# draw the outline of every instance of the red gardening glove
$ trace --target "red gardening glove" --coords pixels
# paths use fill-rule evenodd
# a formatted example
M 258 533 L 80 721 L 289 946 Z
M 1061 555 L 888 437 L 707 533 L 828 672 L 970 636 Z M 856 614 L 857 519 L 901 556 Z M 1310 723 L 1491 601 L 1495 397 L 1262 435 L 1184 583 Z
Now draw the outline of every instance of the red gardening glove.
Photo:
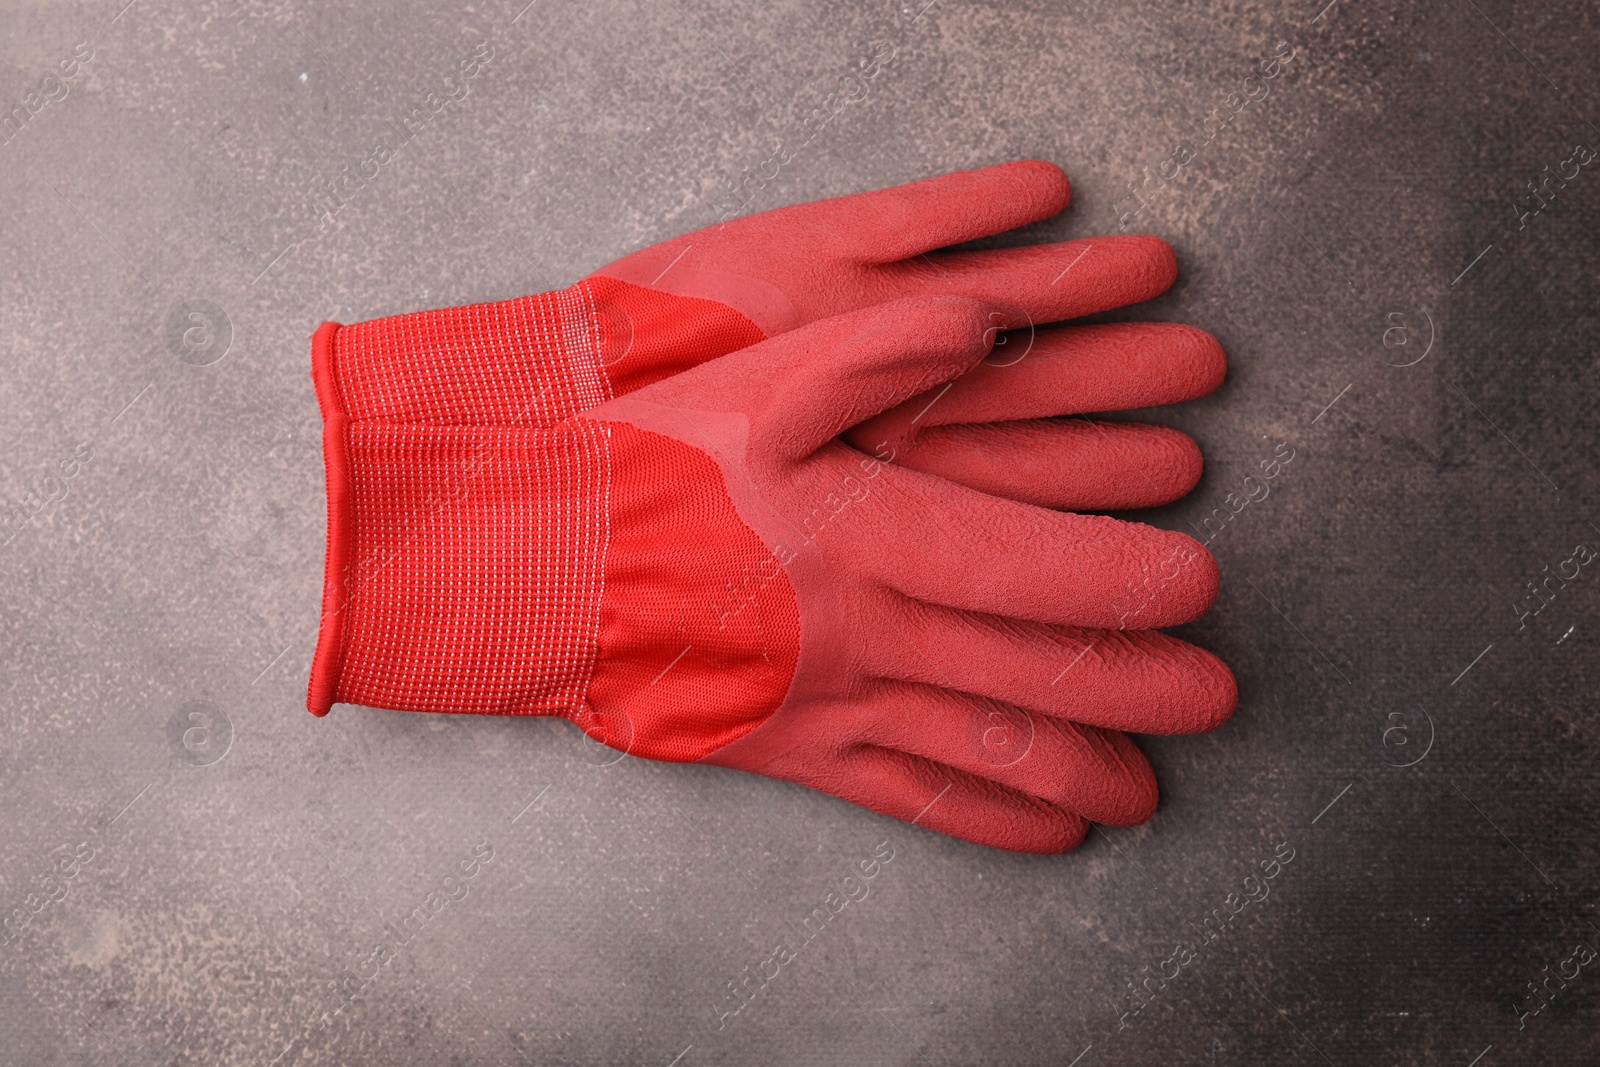
M 955 294 L 982 300 L 995 313 L 991 324 L 1014 327 L 1068 319 L 1153 298 L 1173 284 L 1177 263 L 1167 242 L 1149 236 L 1117 236 L 992 251 L 936 251 L 944 246 L 988 236 L 1056 215 L 1070 199 L 1070 184 L 1054 163 L 1024 161 L 946 175 L 889 189 L 778 209 L 677 237 L 607 265 L 569 289 L 505 301 L 400 315 L 349 326 L 324 323 L 313 347 L 350 419 L 453 424 L 548 425 L 575 412 L 817 319 L 912 295 Z
M 1068 515 L 1002 499 L 864 455 L 837 435 L 963 374 L 990 353 L 994 330 L 989 308 L 968 298 L 923 297 L 820 321 L 543 428 L 352 422 L 323 374 L 317 381 L 327 423 L 330 505 L 329 597 L 344 609 L 326 613 L 312 678 L 312 711 L 340 701 L 411 710 L 565 715 L 598 740 L 647 758 L 714 763 L 794 781 L 971 841 L 1024 851 L 1063 852 L 1083 839 L 1088 819 L 1126 825 L 1148 818 L 1157 797 L 1151 768 L 1122 730 L 1174 733 L 1210 729 L 1228 717 L 1237 696 L 1230 672 L 1210 654 L 1154 631 L 1117 629 L 1133 615 L 1141 628 L 1183 623 L 1205 611 L 1217 591 L 1215 561 L 1188 536 L 1103 517 Z

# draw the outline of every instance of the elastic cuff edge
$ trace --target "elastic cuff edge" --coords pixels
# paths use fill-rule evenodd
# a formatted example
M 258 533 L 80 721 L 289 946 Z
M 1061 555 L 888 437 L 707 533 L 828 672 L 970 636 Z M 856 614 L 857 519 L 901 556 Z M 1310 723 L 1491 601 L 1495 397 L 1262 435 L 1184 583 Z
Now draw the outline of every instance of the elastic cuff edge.
M 334 343 L 341 324 L 325 321 L 313 335 L 311 374 L 324 423 L 323 442 L 328 510 L 327 540 L 322 605 L 318 637 L 308 686 L 307 709 L 313 716 L 326 716 L 335 701 L 344 658 L 344 613 L 348 603 L 346 583 L 353 552 L 354 528 L 354 482 L 348 447 L 348 429 L 351 421 L 344 409 L 334 370 Z

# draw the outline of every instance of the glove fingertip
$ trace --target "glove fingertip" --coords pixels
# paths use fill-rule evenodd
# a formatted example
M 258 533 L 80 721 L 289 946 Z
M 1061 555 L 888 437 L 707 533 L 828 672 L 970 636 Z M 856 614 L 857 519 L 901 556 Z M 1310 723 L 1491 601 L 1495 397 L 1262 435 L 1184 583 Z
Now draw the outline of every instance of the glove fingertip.
M 1017 180 L 1019 198 L 1028 198 L 1035 206 L 1034 216 L 1041 219 L 1051 217 L 1068 207 L 1072 196 L 1072 186 L 1069 178 L 1060 166 L 1050 161 L 1034 159 L 1003 165 Z
M 1187 324 L 1169 324 L 1176 341 L 1175 349 L 1186 377 L 1184 393 L 1189 399 L 1207 395 L 1222 385 L 1227 373 L 1227 356 L 1219 340 L 1206 330 Z

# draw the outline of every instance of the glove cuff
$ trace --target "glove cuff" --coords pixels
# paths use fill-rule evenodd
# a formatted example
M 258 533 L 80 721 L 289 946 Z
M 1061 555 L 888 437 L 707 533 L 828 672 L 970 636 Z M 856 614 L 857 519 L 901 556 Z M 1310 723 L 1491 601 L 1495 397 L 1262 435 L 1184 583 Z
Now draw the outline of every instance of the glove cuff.
M 501 301 L 396 315 L 351 325 L 325 322 L 314 337 L 313 358 L 338 406 L 351 420 L 415 424 L 544 427 L 618 396 L 764 339 L 762 332 L 740 314 L 714 301 L 681 297 L 598 275 L 564 290 Z
M 610 458 L 606 428 L 580 420 L 537 431 L 516 427 L 424 426 L 353 420 L 344 407 L 327 361 L 326 334 L 318 334 L 313 373 L 323 414 L 329 514 L 322 620 L 308 690 L 308 709 L 323 716 L 336 701 L 399 710 L 562 715 L 584 724 L 584 699 L 594 666 L 609 526 Z
M 547 426 L 611 398 L 612 390 L 602 360 L 602 348 L 611 344 L 591 287 L 581 282 L 569 289 L 501 301 L 396 315 L 351 325 L 324 322 L 313 339 L 313 375 L 334 406 L 354 422 L 379 421 L 409 424 L 456 425 Z
M 308 693 L 309 711 L 322 716 L 336 703 L 429 712 L 560 715 L 611 746 L 653 759 L 698 760 L 752 730 L 781 704 L 796 670 L 800 639 L 797 602 L 781 562 L 741 518 L 715 461 L 695 448 L 624 423 L 576 418 L 546 429 L 401 425 L 350 420 L 320 359 L 315 376 L 325 421 L 329 530 L 322 619 Z

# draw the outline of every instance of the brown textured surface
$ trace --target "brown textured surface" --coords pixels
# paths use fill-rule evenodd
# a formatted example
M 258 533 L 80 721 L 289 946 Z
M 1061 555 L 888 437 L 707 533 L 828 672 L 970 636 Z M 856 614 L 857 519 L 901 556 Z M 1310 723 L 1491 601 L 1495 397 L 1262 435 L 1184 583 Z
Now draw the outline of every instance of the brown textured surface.
M 1600 977 L 1583 968 L 1535 1015 L 1527 984 L 1561 970 L 1581 940 L 1597 947 L 1595 675 L 1600 569 L 1588 565 L 1518 631 L 1526 584 L 1600 538 L 1595 498 L 1597 171 L 1589 165 L 1520 230 L 1512 203 L 1583 141 L 1599 149 L 1595 7 L 1520 3 L 1115 5 L 1097 0 L 1008 3 L 497 2 L 428 15 L 371 5 L 112 3 L 7 4 L 0 20 L 0 102 L 19 104 L 84 41 L 93 55 L 1 148 L 0 494 L 17 512 L 3 529 L 0 909 L 60 894 L 0 949 L 0 1061 L 69 1064 L 1269 1063 L 1593 1063 Z M 1139 200 L 1118 200 L 1187 137 L 1198 151 L 1170 184 L 1151 179 L 1136 224 L 1174 242 L 1184 278 L 1149 311 L 1210 328 L 1229 349 L 1231 378 L 1215 396 L 1164 415 L 1205 447 L 1209 470 L 1193 498 L 1151 520 L 1194 529 L 1283 441 L 1295 458 L 1214 537 L 1225 586 L 1216 609 L 1186 634 L 1227 658 L 1242 684 L 1239 714 L 1214 735 L 1148 742 L 1165 801 L 1146 828 L 1096 833 L 1076 855 L 1013 856 L 930 835 L 813 793 L 711 768 L 615 761 L 563 723 L 301 710 L 321 589 L 322 471 L 306 340 L 317 323 L 513 296 L 567 283 L 609 259 L 722 216 L 1019 157 L 1055 159 L 1075 180 L 1075 205 L 1035 238 L 1102 234 Z M 1277 876 L 1135 1016 L 1126 995 L 1265 861 Z M 1283 41 L 1296 57 L 1208 144 L 1194 129 Z M 180 335 L 198 300 L 227 318 L 231 340 L 185 349 Z M 828 922 L 806 918 L 865 861 L 877 875 Z M 393 158 L 335 201 L 324 187 L 388 142 Z M 777 971 L 737 1016 L 727 981 Z M 407 136 L 395 124 L 448 90 L 460 96 Z M 445 82 L 483 41 L 494 50 L 475 78 Z M 852 90 L 844 81 L 876 53 L 882 73 Z

